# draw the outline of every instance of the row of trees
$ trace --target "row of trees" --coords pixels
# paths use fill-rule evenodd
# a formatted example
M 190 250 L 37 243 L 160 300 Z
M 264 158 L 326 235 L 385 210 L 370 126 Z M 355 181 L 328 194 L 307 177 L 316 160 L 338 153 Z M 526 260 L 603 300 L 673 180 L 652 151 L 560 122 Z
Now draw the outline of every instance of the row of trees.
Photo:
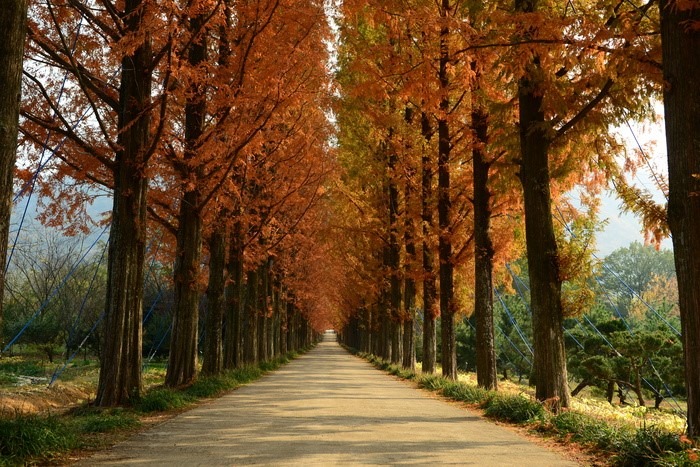
M 324 256 L 325 193 L 335 171 L 328 118 L 330 85 L 327 67 L 329 30 L 322 3 L 306 0 L 264 0 L 248 2 L 197 0 L 184 2 L 129 0 L 123 2 L 101 1 L 42 2 L 30 4 L 24 65 L 24 92 L 21 103 L 21 150 L 19 184 L 35 184 L 43 195 L 41 219 L 46 225 L 73 233 L 110 222 L 105 277 L 104 339 L 100 346 L 101 367 L 96 404 L 106 406 L 125 404 L 140 396 L 144 306 L 147 263 L 172 265 L 172 317 L 166 385 L 189 385 L 198 375 L 199 322 L 204 322 L 203 370 L 209 374 L 263 360 L 309 343 L 317 335 L 311 330 L 329 327 L 330 316 L 315 292 L 339 283 Z M 108 190 L 114 203 L 108 219 L 91 219 L 87 207 L 97 192 Z M 206 290 L 206 316 L 200 316 L 200 304 Z M 312 285 L 305 280 L 314 274 L 319 280 Z
M 613 125 L 652 117 L 652 99 L 664 95 L 669 152 L 670 182 L 668 221 L 675 243 L 684 242 L 682 248 L 674 248 L 680 295 L 689 408 L 689 433 L 696 437 L 700 419 L 700 404 L 693 397 L 700 383 L 691 356 L 698 340 L 696 293 L 690 284 L 693 256 L 687 249 L 696 235 L 689 231 L 695 200 L 691 194 L 696 178 L 698 127 L 687 118 L 698 110 L 697 71 L 680 56 L 697 43 L 698 2 L 630 2 L 588 3 L 521 1 L 505 3 L 474 4 L 446 1 L 344 2 L 339 20 L 341 39 L 339 81 L 343 98 L 337 108 L 342 159 L 346 169 L 347 209 L 362 217 L 341 227 L 364 234 L 348 243 L 349 264 L 362 264 L 356 279 L 368 285 L 351 301 L 345 334 L 355 336 L 357 344 L 395 362 L 403 360 L 401 329 L 410 334 L 416 299 L 415 284 L 423 290 L 424 370 L 433 372 L 434 318 L 440 313 L 443 375 L 456 377 L 454 318 L 457 309 L 473 309 L 476 331 L 476 366 L 480 386 L 496 389 L 493 312 L 493 267 L 525 248 L 531 298 L 536 396 L 557 410 L 569 404 L 564 328 L 565 318 L 578 315 L 593 302 L 586 281 L 591 275 L 590 253 L 597 193 L 608 184 L 614 186 L 631 209 L 642 214 L 645 226 L 658 241 L 667 231 L 665 208 L 651 203 L 626 182 L 626 175 L 638 163 L 609 130 Z M 583 186 L 583 213 L 566 202 L 565 194 L 576 186 Z

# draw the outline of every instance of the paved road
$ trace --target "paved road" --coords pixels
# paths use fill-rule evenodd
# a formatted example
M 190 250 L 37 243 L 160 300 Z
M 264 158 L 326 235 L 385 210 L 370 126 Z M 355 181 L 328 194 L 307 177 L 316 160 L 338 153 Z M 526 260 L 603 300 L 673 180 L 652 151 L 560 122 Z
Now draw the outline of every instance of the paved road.
M 348 354 L 334 342 L 334 335 L 329 335 L 316 349 L 253 384 L 241 388 L 221 398 L 204 404 L 146 432 L 139 434 L 110 450 L 83 461 L 81 465 L 155 465 L 172 466 L 261 464 L 266 465 L 382 465 L 393 464 L 438 465 L 450 464 L 488 466 L 572 466 L 576 464 L 531 442 L 506 428 L 498 426 L 452 404 L 431 398 L 428 394 L 377 370 L 364 361 Z

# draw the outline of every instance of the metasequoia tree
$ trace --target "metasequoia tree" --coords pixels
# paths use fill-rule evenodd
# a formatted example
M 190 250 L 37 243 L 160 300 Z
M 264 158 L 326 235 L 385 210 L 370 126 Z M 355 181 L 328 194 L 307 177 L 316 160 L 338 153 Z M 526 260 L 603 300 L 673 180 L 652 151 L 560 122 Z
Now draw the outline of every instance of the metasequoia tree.
M 162 127 L 160 123 L 153 124 L 151 114 L 158 105 L 165 109 L 166 99 L 152 94 L 152 73 L 168 49 L 167 38 L 152 39 L 147 30 L 156 29 L 169 15 L 147 0 L 129 0 L 119 3 L 108 2 L 92 5 L 76 2 L 56 4 L 49 2 L 33 11 L 29 31 L 31 65 L 26 73 L 29 95 L 22 110 L 26 123 L 22 130 L 27 140 L 40 147 L 48 145 L 59 160 L 45 186 L 44 192 L 57 200 L 42 214 L 49 225 L 64 225 L 72 218 L 85 222 L 78 214 L 85 214 L 86 199 L 95 185 L 111 188 L 113 200 L 108 256 L 105 338 L 96 403 L 105 406 L 124 404 L 139 396 L 141 388 L 141 326 L 143 286 L 143 271 L 146 237 L 146 197 L 148 181 L 148 163 Z M 47 67 L 65 74 L 68 85 L 58 84 Z M 61 105 L 64 93 L 70 100 L 70 106 Z M 169 74 L 165 70 L 162 83 L 167 87 Z
M 619 4 L 612 18 L 606 18 L 594 11 L 579 12 L 577 28 L 564 17 L 556 29 L 545 28 L 537 22 L 548 11 L 539 2 L 515 0 L 515 11 L 522 13 L 518 39 L 525 44 L 543 42 L 567 44 L 571 47 L 543 49 L 533 45 L 529 48 L 521 77 L 518 82 L 518 96 L 520 139 L 520 177 L 523 187 L 528 265 L 530 280 L 535 352 L 534 371 L 537 399 L 549 402 L 555 411 L 569 404 L 563 332 L 562 282 L 567 278 L 566 267 L 558 250 L 552 214 L 552 187 L 561 190 L 568 174 L 571 181 L 572 157 L 562 157 L 562 148 L 569 154 L 575 146 L 584 155 L 592 154 L 579 145 L 583 141 L 596 141 L 594 131 L 616 121 L 625 109 L 628 113 L 640 112 L 650 91 L 639 79 L 640 64 L 647 62 L 650 45 L 640 33 L 640 23 L 646 9 L 622 11 Z M 610 168 L 613 164 L 608 155 L 596 153 L 598 166 Z M 604 36 L 613 46 L 602 45 L 598 42 Z M 595 174 L 596 166 L 589 163 L 588 169 Z M 573 31 L 579 32 L 578 43 L 574 39 Z M 606 143 L 600 138 L 598 145 L 602 146 Z M 602 59 L 605 67 L 598 66 Z
M 390 272 L 397 270 L 397 232 L 404 228 L 404 239 L 411 228 L 411 217 L 418 214 L 417 209 L 398 210 L 396 200 L 411 195 L 412 186 L 422 186 L 420 191 L 423 201 L 422 227 L 414 241 L 412 232 L 403 261 L 404 278 L 414 275 L 423 279 L 424 317 L 424 342 L 429 350 L 424 353 L 424 367 L 428 372 L 434 365 L 434 322 L 438 308 L 435 303 L 437 292 L 433 258 L 440 257 L 441 284 L 441 307 L 447 319 L 443 320 L 445 373 L 456 377 L 453 321 L 457 306 L 454 301 L 453 272 L 455 265 L 466 257 L 468 228 L 465 224 L 468 214 L 465 192 L 450 186 L 450 171 L 461 162 L 449 156 L 454 150 L 458 155 L 466 143 L 463 137 L 464 125 L 460 124 L 463 96 L 450 78 L 461 65 L 450 58 L 449 47 L 456 39 L 450 31 L 450 25 L 455 23 L 453 5 L 441 3 L 436 9 L 433 4 L 417 2 L 408 8 L 400 2 L 383 4 L 381 8 L 364 4 L 353 5 L 348 2 L 344 4 L 347 21 L 343 39 L 348 55 L 347 75 L 355 72 L 356 82 L 344 85 L 346 99 L 354 99 L 354 93 L 363 93 L 361 103 L 376 135 L 383 135 L 377 146 L 379 151 L 387 151 L 387 206 L 390 212 L 387 233 L 386 255 L 387 259 L 390 289 L 397 290 L 397 277 Z M 410 244 L 415 241 L 422 242 L 425 271 L 419 274 L 407 268 L 411 251 Z M 466 181 L 469 172 L 461 171 L 457 187 Z M 388 308 L 397 309 L 397 300 L 387 299 Z M 406 112 L 417 114 L 421 118 L 406 118 Z M 438 214 L 434 228 L 432 218 L 437 207 Z M 392 186 L 399 182 L 404 185 L 404 190 Z M 418 179 L 420 162 L 424 167 Z M 433 187 L 436 174 L 438 188 Z M 402 311 L 399 321 L 407 317 Z M 404 289 L 404 310 L 407 295 Z M 414 261 L 409 261 L 415 267 L 419 265 Z M 379 355 L 390 356 L 386 351 Z
M 673 238 L 674 254 L 679 293 L 686 385 L 688 400 L 688 435 L 694 438 L 700 437 L 700 323 L 700 293 L 697 286 L 700 280 L 700 269 L 697 251 L 700 246 L 700 226 L 697 221 L 700 210 L 700 202 L 698 198 L 700 165 L 700 62 L 697 58 L 697 51 L 700 46 L 700 4 L 697 0 L 686 2 L 666 0 L 660 2 L 663 63 L 665 121 L 669 174 L 669 192 L 668 221 Z
M 298 130 L 298 121 L 302 120 L 305 98 L 322 89 L 314 60 L 323 63 L 318 51 L 325 24 L 321 8 L 305 2 L 273 2 L 257 5 L 238 5 L 234 10 L 229 4 L 214 4 L 200 2 L 191 5 L 192 12 L 184 18 L 187 33 L 181 40 L 182 86 L 175 91 L 184 114 L 185 134 L 179 133 L 179 126 L 172 124 L 173 137 L 162 158 L 161 183 L 151 212 L 154 217 L 167 224 L 177 233 L 176 265 L 174 275 L 177 294 L 167 384 L 174 386 L 190 383 L 196 375 L 198 304 L 201 291 L 200 268 L 203 220 L 211 218 L 210 210 L 220 216 L 240 212 L 241 194 L 250 190 L 253 200 L 265 197 L 265 179 L 244 179 L 251 176 L 263 176 L 255 167 L 285 151 L 290 139 Z M 258 317 L 265 332 L 269 324 L 260 310 L 269 302 L 268 272 L 248 270 L 248 287 L 261 301 L 258 305 L 249 300 L 252 330 L 257 330 Z M 219 58 L 208 52 L 207 37 L 217 38 Z M 232 232 L 242 230 L 243 222 L 253 229 L 250 219 L 234 219 Z M 250 349 L 264 349 L 264 332 L 255 343 L 250 340 Z M 286 62 L 275 61 L 275 54 L 263 52 L 274 50 L 288 57 Z M 179 203 L 171 202 L 173 192 L 178 193 Z M 265 220 L 269 212 L 255 208 Z M 256 240 L 268 241 L 265 236 L 255 235 Z M 231 253 L 231 259 L 241 255 Z
M 16 156 L 23 56 L 25 40 L 27 8 L 27 0 L 12 0 L 5 4 L 5 10 L 0 20 L 0 61 L 3 65 L 0 70 L 0 269 L 0 329 L 2 329 L 3 319 L 2 306 L 4 294 L 4 288 L 10 217 L 12 208 L 13 176 Z M 0 337 L 0 345 L 4 344 Z

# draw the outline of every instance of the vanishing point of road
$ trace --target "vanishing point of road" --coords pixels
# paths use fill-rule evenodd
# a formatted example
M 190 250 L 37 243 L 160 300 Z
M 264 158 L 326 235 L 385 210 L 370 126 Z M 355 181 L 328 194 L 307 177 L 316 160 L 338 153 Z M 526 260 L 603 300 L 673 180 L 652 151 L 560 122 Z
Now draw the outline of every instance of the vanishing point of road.
M 109 450 L 82 461 L 81 465 L 120 465 L 209 466 L 253 464 L 268 465 L 387 465 L 404 464 L 423 465 L 530 466 L 574 466 L 578 464 L 525 438 L 513 430 L 485 420 L 475 412 L 441 400 L 375 369 L 368 363 L 349 354 L 336 343 L 334 334 L 327 333 L 323 341 L 313 350 L 263 378 L 215 400 L 209 401 L 168 421 L 135 436 Z

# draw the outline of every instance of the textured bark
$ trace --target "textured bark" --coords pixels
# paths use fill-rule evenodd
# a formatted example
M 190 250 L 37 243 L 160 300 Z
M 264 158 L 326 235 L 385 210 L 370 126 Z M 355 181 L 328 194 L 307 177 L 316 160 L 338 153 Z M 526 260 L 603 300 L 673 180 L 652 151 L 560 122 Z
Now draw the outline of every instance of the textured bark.
M 12 210 L 13 176 L 16 158 L 19 109 L 21 94 L 21 81 L 23 65 L 23 55 L 26 32 L 27 6 L 27 0 L 8 0 L 3 3 L 3 11 L 0 17 L 0 72 L 0 329 L 3 329 L 3 305 L 5 277 L 10 220 Z M 2 335 L 0 335 L 0 348 L 3 347 Z
M 476 323 L 476 360 L 477 382 L 480 387 L 491 390 L 497 390 L 497 374 L 493 309 L 493 289 L 492 278 L 494 250 L 490 235 L 490 228 L 491 210 L 490 206 L 491 194 L 488 187 L 488 183 L 490 164 L 486 159 L 485 148 L 488 141 L 488 116 L 484 108 L 474 102 L 472 116 L 472 128 L 477 142 L 473 152 L 474 230 L 475 252 L 475 308 L 474 312 Z
M 121 150 L 116 153 L 115 164 L 112 219 L 109 240 L 104 342 L 100 365 L 100 374 L 95 402 L 97 406 L 114 406 L 127 404 L 140 397 L 142 386 L 141 371 L 143 290 L 146 232 L 146 208 L 147 178 L 145 173 L 149 143 L 151 83 L 152 79 L 150 40 L 147 34 L 142 42 L 131 55 L 123 57 L 119 97 L 120 107 L 117 124 L 119 130 L 118 143 Z M 126 0 L 122 17 L 128 31 L 137 33 L 143 26 L 140 14 L 142 0 Z
M 440 102 L 440 109 L 441 113 L 438 119 L 438 222 L 440 231 L 438 241 L 440 288 L 441 339 L 442 361 L 442 375 L 451 379 L 457 379 L 456 348 L 456 342 L 454 324 L 454 317 L 455 311 L 453 277 L 454 273 L 453 254 L 453 249 L 451 237 L 452 215 L 450 184 L 450 176 L 451 140 L 449 124 L 447 117 L 450 111 L 449 84 L 448 68 L 450 57 L 448 38 L 450 31 L 447 26 L 442 26 L 440 33 L 440 46 L 439 77 L 441 97 Z M 451 6 L 449 0 L 441 0 L 441 16 L 448 18 L 451 13 Z
M 228 369 L 239 368 L 242 364 L 242 344 L 241 327 L 243 296 L 243 248 L 244 244 L 242 223 L 238 220 L 234 225 L 229 241 L 229 255 L 226 267 L 228 278 L 226 289 L 225 333 L 224 342 L 224 368 Z
M 391 364 L 401 363 L 403 356 L 403 344 L 401 336 L 402 325 L 401 300 L 400 254 L 399 231 L 398 233 L 399 193 L 395 174 L 398 157 L 395 151 L 391 150 L 388 156 L 388 167 L 389 223 L 388 265 L 390 281 L 389 306 L 391 341 Z
M 288 311 L 290 306 L 288 302 L 285 297 L 280 310 L 280 351 L 282 355 L 286 355 L 289 351 L 288 344 L 288 318 Z
M 220 374 L 223 370 L 223 334 L 222 330 L 224 311 L 224 305 L 226 250 L 226 233 L 224 229 L 218 229 L 211 234 L 209 241 L 209 277 L 207 293 L 207 312 L 205 326 L 203 361 L 202 370 L 203 374 L 212 375 Z
M 534 77 L 539 73 L 539 59 L 535 57 L 526 76 L 520 80 L 518 94 L 519 100 L 521 157 L 522 161 L 520 176 L 523 188 L 528 267 L 531 291 L 531 303 L 533 326 L 534 362 L 534 376 L 536 387 L 536 399 L 547 402 L 554 412 L 569 406 L 569 399 L 563 329 L 563 315 L 561 299 L 561 282 L 559 274 L 558 253 L 551 212 L 550 179 L 548 153 L 550 142 L 546 131 L 547 123 L 542 109 L 543 93 Z M 516 0 L 516 9 L 527 12 L 536 10 L 535 2 L 524 0 Z
M 165 379 L 166 386 L 175 387 L 192 383 L 196 379 L 197 367 L 198 325 L 200 293 L 197 282 L 201 259 L 202 234 L 201 191 L 197 182 L 201 177 L 201 169 L 197 167 L 193 168 L 187 163 L 196 159 L 199 142 L 203 132 L 206 113 L 205 90 L 199 83 L 195 82 L 190 87 L 185 107 L 185 162 L 180 169 L 183 180 L 183 193 L 178 216 L 178 226 L 174 280 L 175 300 L 168 367 Z M 194 68 L 198 67 L 206 58 L 206 41 L 201 37 L 192 42 L 188 55 L 188 64 Z M 194 33 L 201 32 L 205 21 L 203 14 L 189 19 L 189 30 Z M 195 176 L 195 184 L 191 183 L 191 176 Z
M 403 276 L 404 280 L 403 289 L 403 327 L 402 332 L 403 340 L 402 367 L 415 372 L 415 346 L 414 325 L 416 309 L 415 305 L 416 297 L 416 286 L 414 278 L 416 269 L 418 268 L 417 253 L 415 241 L 415 228 L 413 216 L 414 191 L 413 183 L 416 173 L 414 166 L 409 165 L 406 170 L 406 181 L 404 185 L 404 234 L 403 239 L 406 256 L 403 267 Z M 405 108 L 404 119 L 409 126 L 413 124 L 413 110 L 410 106 Z M 411 153 L 412 147 L 409 143 L 406 147 L 406 153 Z
M 197 206 L 201 195 L 196 191 L 187 191 L 183 197 L 178 218 L 177 250 L 174 271 L 174 286 L 175 298 L 169 358 L 165 381 L 167 387 L 176 387 L 192 383 L 196 379 L 197 369 L 197 353 L 200 292 L 197 286 L 197 279 L 201 257 L 202 235 L 202 223 L 201 214 Z
M 423 153 L 421 163 L 422 167 L 421 194 L 423 233 L 422 252 L 423 282 L 423 348 L 422 373 L 435 373 L 436 365 L 436 319 L 439 313 L 439 308 L 437 304 L 437 294 L 433 248 L 430 239 L 433 234 L 434 223 L 433 218 L 433 186 L 434 172 L 430 153 L 426 149 Z M 422 134 L 426 142 L 430 141 L 432 133 L 431 125 L 426 115 L 422 114 L 421 118 Z
M 258 348 L 257 344 L 258 338 L 258 319 L 257 312 L 258 280 L 258 275 L 256 271 L 249 271 L 247 274 L 247 280 L 244 315 L 242 327 L 246 332 L 242 332 L 244 344 L 243 354 L 243 360 L 245 365 L 253 365 L 258 363 Z
M 674 254 L 679 293 L 679 305 L 681 317 L 686 386 L 688 403 L 688 435 L 693 438 L 700 438 L 700 287 L 700 221 L 700 180 L 697 176 L 700 172 L 700 61 L 697 54 L 700 49 L 700 2 L 688 2 L 682 7 L 680 2 L 665 0 L 661 2 L 661 28 L 665 86 L 664 91 L 665 122 L 668 157 L 669 179 L 669 198 L 668 219 L 673 239 Z
M 266 263 L 259 267 L 258 277 L 260 282 L 259 286 L 257 307 L 258 319 L 258 362 L 269 362 L 268 348 L 269 330 L 268 305 L 268 267 Z

